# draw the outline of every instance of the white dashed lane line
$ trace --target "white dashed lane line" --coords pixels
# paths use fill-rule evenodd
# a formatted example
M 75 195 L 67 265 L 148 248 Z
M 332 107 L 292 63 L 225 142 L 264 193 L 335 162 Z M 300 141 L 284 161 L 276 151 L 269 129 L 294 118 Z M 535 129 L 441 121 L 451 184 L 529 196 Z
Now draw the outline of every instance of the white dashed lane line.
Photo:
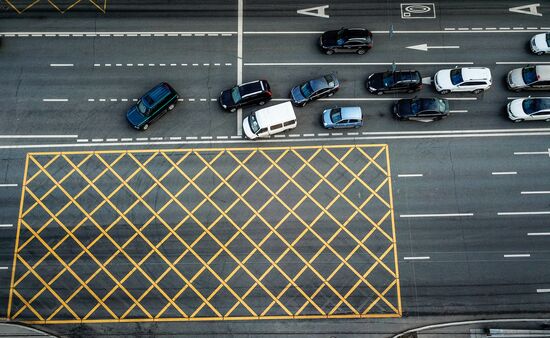
M 19 186 L 17 185 L 19 184 L 0 184 L 0 188 L 15 187 Z
M 204 67 L 219 67 L 224 66 L 228 67 L 234 65 L 231 63 L 221 63 L 215 62 L 217 63 L 201 63 L 203 64 L 193 63 L 190 64 L 186 63 L 128 63 L 123 64 L 121 63 L 106 63 L 100 64 L 102 63 L 96 63 L 92 65 L 96 68 L 107 67 L 190 67 L 188 66 L 197 67 L 201 66 Z
M 504 254 L 503 257 L 506 258 L 526 258 L 530 257 L 530 254 Z
M 398 174 L 398 177 L 402 178 L 417 177 L 423 177 L 423 174 Z
M 13 227 L 13 224 L 0 224 L 0 228 L 8 228 Z
M 494 176 L 501 175 L 515 175 L 518 173 L 515 171 L 510 171 L 508 172 L 492 172 L 492 175 L 496 175 Z
M 429 260 L 430 258 L 430 256 L 417 256 L 413 257 L 403 257 L 404 260 Z
M 522 191 L 521 194 L 527 194 L 525 195 L 534 194 L 550 194 L 550 191 Z

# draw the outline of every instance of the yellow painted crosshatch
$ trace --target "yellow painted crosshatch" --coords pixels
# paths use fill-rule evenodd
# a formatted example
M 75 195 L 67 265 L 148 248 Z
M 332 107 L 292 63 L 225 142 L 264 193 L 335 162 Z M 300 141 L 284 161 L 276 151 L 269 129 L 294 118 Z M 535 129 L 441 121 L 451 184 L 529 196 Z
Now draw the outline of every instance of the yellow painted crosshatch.
M 401 306 L 388 145 L 345 145 L 335 146 L 70 152 L 31 153 L 27 155 L 8 309 L 8 318 L 31 323 L 54 323 L 144 321 L 392 317 L 401 316 Z
M 106 12 L 107 4 L 107 0 L 40 0 L 4 0 L 5 3 L 12 9 L 19 14 L 20 14 L 40 4 L 47 4 L 52 7 L 59 12 L 63 14 L 72 9 L 76 6 L 80 4 L 81 6 L 85 4 L 88 5 L 92 5 L 92 7 L 104 13 Z

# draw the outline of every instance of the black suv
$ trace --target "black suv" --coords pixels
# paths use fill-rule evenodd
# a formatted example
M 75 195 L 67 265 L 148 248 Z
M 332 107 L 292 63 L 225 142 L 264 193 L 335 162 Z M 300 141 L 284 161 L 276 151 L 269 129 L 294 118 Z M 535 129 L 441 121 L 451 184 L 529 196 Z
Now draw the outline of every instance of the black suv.
M 253 104 L 263 105 L 271 99 L 272 95 L 269 84 L 266 80 L 255 80 L 257 81 L 248 82 L 234 87 L 221 92 L 220 96 L 218 100 L 222 108 L 231 112 L 235 112 L 239 108 Z
M 411 93 L 420 90 L 422 87 L 422 77 L 418 71 L 411 70 L 409 71 L 390 71 L 379 73 L 372 73 L 367 79 L 365 84 L 367 89 L 370 93 L 381 95 L 387 92 L 404 92 Z
M 178 101 L 179 94 L 166 82 L 162 82 L 150 90 L 136 102 L 137 103 L 130 108 L 126 115 L 128 121 L 133 128 L 140 130 L 144 130 L 148 129 L 149 125 L 165 114 L 166 112 L 174 109 Z
M 353 52 L 362 55 L 372 48 L 373 39 L 372 38 L 372 33 L 366 29 L 358 28 L 342 28 L 339 30 L 328 31 L 322 34 L 319 41 L 320 48 L 325 54 L 330 55 L 336 52 Z

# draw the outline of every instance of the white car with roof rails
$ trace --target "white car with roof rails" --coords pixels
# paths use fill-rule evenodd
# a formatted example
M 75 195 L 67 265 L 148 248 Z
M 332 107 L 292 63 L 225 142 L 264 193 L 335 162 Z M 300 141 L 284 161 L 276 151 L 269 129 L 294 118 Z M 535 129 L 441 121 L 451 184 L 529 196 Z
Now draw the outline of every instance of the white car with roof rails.
M 481 67 L 463 67 L 465 68 L 444 69 L 437 72 L 434 77 L 434 82 L 437 92 L 441 94 L 447 94 L 453 92 L 470 92 L 476 94 L 478 94 L 490 88 L 492 84 L 492 76 L 489 68 Z
M 550 97 L 543 97 L 533 98 L 529 97 L 525 98 L 516 99 L 507 104 L 507 110 L 508 116 L 513 122 L 532 121 L 542 120 L 550 123 Z
M 532 37 L 530 41 L 530 47 L 532 52 L 538 55 L 542 55 L 546 53 L 550 53 L 550 32 L 546 32 L 548 33 L 544 33 L 538 34 Z

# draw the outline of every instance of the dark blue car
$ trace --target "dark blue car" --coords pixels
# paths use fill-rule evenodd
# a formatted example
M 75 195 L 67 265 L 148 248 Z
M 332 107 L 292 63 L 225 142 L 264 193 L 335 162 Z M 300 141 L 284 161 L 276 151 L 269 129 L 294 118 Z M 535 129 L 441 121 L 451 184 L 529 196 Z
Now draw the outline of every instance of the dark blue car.
M 150 90 L 137 101 L 137 103 L 130 108 L 126 115 L 128 121 L 133 128 L 140 130 L 147 130 L 150 124 L 158 119 L 167 112 L 173 110 L 177 104 L 179 95 L 168 83 L 162 82 Z

